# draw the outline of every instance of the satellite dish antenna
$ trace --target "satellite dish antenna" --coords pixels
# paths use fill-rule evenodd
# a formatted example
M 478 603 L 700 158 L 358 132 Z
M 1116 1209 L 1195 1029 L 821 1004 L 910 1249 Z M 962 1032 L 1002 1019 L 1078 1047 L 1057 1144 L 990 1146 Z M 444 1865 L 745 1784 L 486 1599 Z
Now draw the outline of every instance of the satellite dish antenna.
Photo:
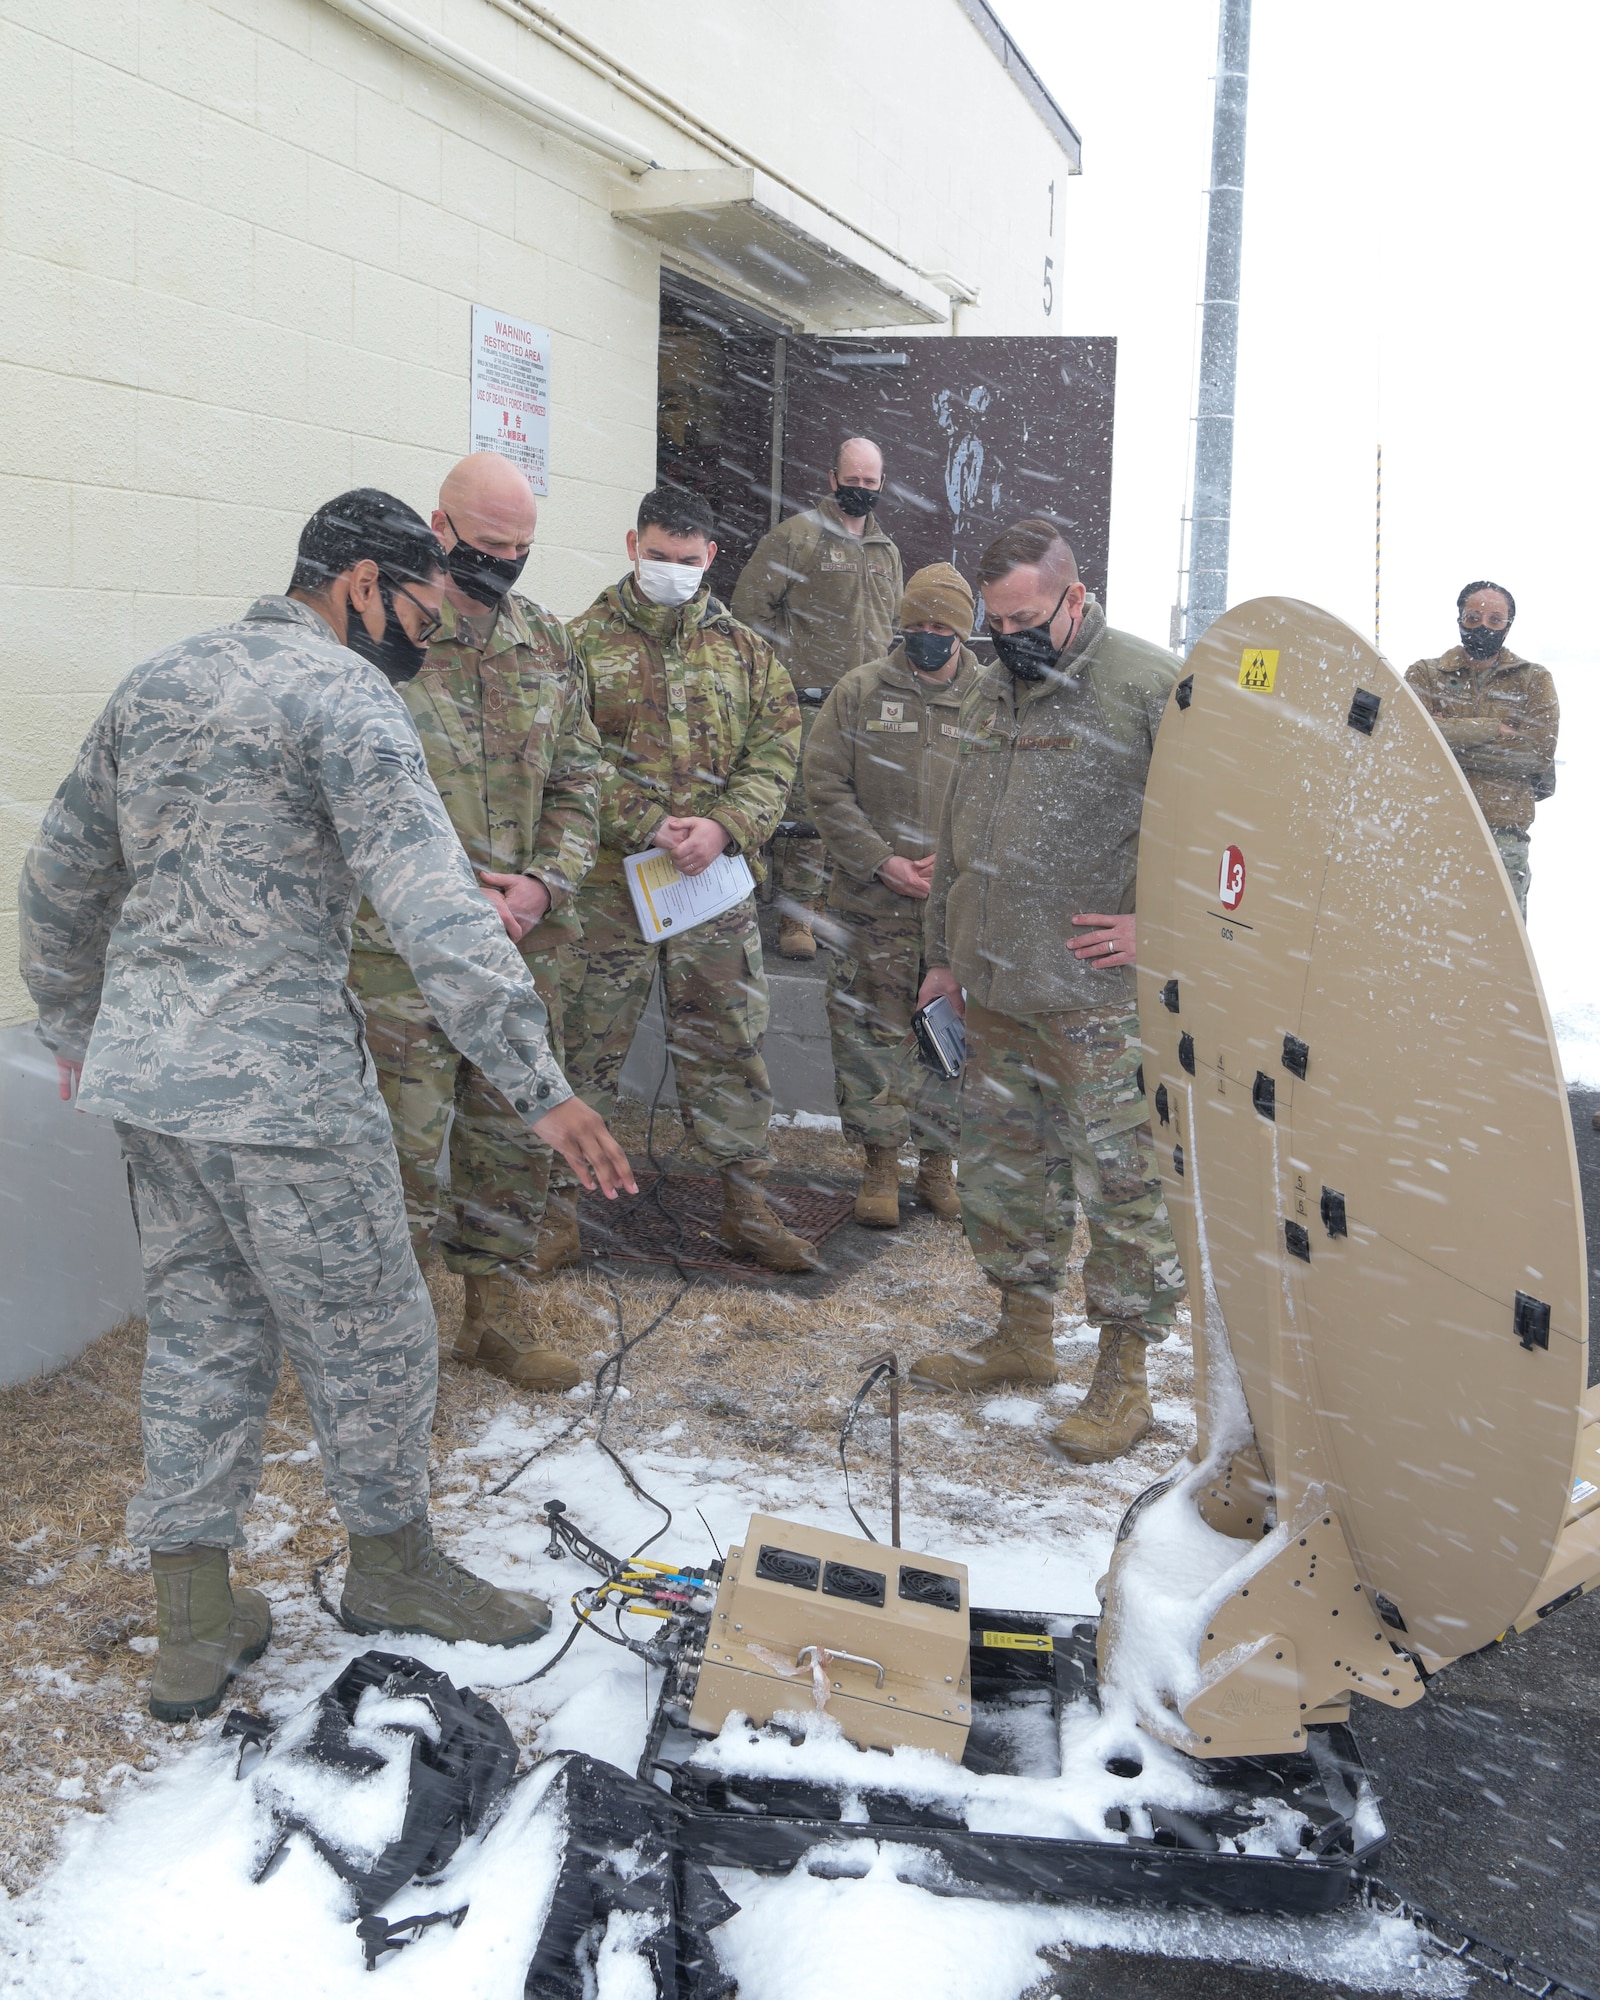
M 1166 1195 L 1189 1282 L 1200 1415 L 1199 1465 L 1141 1513 L 1114 1555 L 1100 1640 L 1104 1680 L 1131 1693 L 1146 1728 L 1201 1757 L 1291 1751 L 1311 1724 L 1345 1719 L 1353 1691 L 1395 1707 L 1421 1697 L 1424 1677 L 1596 1581 L 1600 1567 L 1600 1400 L 1587 1398 L 1587 1287 L 1581 1199 L 1565 1086 L 1538 975 L 1501 861 L 1451 751 L 1405 683 L 1352 629 L 1307 603 L 1264 597 L 1214 622 L 1191 655 L 1155 743 L 1142 824 L 1138 892 L 1140 1020 Z M 1168 1581 L 1181 1543 L 1179 1614 Z

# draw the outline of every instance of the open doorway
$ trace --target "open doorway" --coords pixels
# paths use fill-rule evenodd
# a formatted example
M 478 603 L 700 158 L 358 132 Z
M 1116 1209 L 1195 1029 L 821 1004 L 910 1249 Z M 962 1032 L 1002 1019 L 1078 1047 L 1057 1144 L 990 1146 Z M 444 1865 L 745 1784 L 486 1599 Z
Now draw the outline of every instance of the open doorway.
M 657 431 L 657 479 L 698 493 L 709 502 L 718 524 L 718 554 L 711 571 L 712 592 L 726 602 L 757 541 L 777 520 L 773 490 L 781 485 L 782 387 L 786 330 L 709 288 L 675 272 L 663 270 L 661 286 Z

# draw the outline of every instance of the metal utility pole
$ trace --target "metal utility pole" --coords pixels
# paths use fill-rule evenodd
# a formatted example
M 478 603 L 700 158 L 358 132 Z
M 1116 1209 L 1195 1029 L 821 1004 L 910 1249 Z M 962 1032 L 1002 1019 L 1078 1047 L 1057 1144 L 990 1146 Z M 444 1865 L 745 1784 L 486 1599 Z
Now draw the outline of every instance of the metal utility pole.
M 1226 607 L 1229 553 L 1251 0 L 1220 0 L 1217 64 L 1188 573 L 1183 638 L 1185 649 L 1193 646 Z

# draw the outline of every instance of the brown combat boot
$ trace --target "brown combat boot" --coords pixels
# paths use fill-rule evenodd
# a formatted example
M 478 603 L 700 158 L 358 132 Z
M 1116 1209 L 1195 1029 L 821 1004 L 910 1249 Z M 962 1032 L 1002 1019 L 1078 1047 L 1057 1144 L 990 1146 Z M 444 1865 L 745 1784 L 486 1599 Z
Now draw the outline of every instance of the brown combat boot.
M 191 1543 L 171 1552 L 151 1552 L 151 1568 L 157 1603 L 158 1655 L 149 1693 L 149 1711 L 158 1720 L 174 1724 L 208 1716 L 218 1708 L 226 1683 L 238 1669 L 260 1657 L 270 1641 L 273 1619 L 266 1599 L 257 1591 L 230 1587 L 228 1551 L 222 1547 Z
M 547 1278 L 559 1270 L 578 1263 L 582 1256 L 576 1194 L 573 1189 L 552 1187 L 549 1191 L 535 1251 L 527 1266 L 536 1275 Z
M 1131 1449 L 1150 1428 L 1152 1417 L 1146 1366 L 1146 1342 L 1136 1329 L 1110 1322 L 1101 1328 L 1098 1363 L 1090 1386 L 1079 1408 L 1052 1431 L 1051 1442 L 1066 1456 L 1081 1464 L 1109 1461 Z
M 521 1308 L 527 1290 L 517 1279 L 508 1275 L 480 1276 L 468 1273 L 465 1280 L 466 1307 L 456 1355 L 519 1387 L 537 1393 L 563 1393 L 582 1380 L 579 1369 L 557 1350 L 538 1342 L 522 1323 Z
M 816 941 L 810 924 L 800 917 L 784 914 L 781 919 L 778 949 L 781 956 L 788 959 L 803 960 L 815 959 Z
M 922 1152 L 919 1157 L 919 1167 L 914 1189 L 914 1196 L 942 1219 L 960 1222 L 962 1215 L 961 1203 L 954 1179 L 954 1161 L 951 1155 Z
M 750 1257 L 767 1269 L 779 1273 L 803 1273 L 821 1269 L 821 1261 L 814 1248 L 788 1229 L 771 1210 L 757 1182 L 746 1173 L 728 1170 L 722 1173 L 723 1211 L 719 1240 L 734 1253 Z
M 1058 1380 L 1052 1335 L 1054 1306 L 1052 1297 L 1031 1287 L 1007 1287 L 1002 1294 L 1002 1310 L 996 1332 L 975 1344 L 972 1349 L 934 1353 L 914 1363 L 909 1380 L 918 1387 L 957 1391 L 978 1391 L 1008 1386 L 1045 1386 Z
M 866 1167 L 855 1202 L 854 1219 L 863 1226 L 874 1228 L 896 1228 L 900 1222 L 898 1149 L 892 1145 L 878 1145 L 869 1143 L 865 1145 Z

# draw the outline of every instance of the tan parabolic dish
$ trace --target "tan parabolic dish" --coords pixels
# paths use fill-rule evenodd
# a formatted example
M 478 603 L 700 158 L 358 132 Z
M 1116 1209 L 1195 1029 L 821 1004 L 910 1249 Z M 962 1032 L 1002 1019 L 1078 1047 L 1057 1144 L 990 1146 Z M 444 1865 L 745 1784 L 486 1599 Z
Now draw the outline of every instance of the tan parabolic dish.
M 1431 1669 L 1496 1638 L 1515 1622 L 1600 1571 L 1600 1515 L 1585 1452 L 1586 1267 L 1578 1177 L 1564 1083 L 1536 968 L 1494 845 L 1449 749 L 1404 683 L 1354 631 L 1308 604 L 1268 597 L 1229 611 L 1196 647 L 1158 736 L 1147 792 L 1139 874 L 1139 1005 L 1156 1139 L 1202 1341 L 1207 1333 L 1196 1211 L 1198 1190 L 1212 1278 L 1281 1521 L 1327 1510 L 1341 1526 L 1362 1587 L 1398 1610 L 1386 1632 Z

